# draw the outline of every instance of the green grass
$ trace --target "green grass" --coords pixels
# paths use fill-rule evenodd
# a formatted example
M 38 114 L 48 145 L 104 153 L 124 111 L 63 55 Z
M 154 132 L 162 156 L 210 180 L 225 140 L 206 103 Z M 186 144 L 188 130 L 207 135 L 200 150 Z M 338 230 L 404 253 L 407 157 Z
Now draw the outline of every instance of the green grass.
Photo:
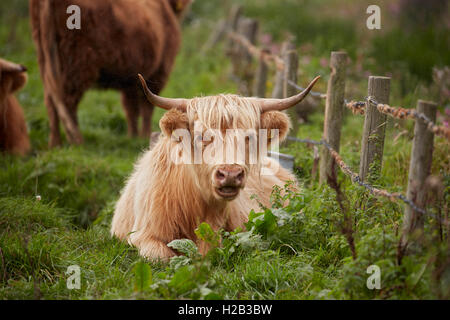
M 212 236 L 222 238 L 222 247 L 214 249 L 204 258 L 199 257 L 194 246 L 187 246 L 186 256 L 172 260 L 170 264 L 144 261 L 134 248 L 111 237 L 109 231 L 114 204 L 136 159 L 147 146 L 146 139 L 131 139 L 126 136 L 126 124 L 118 92 L 90 90 L 84 97 L 79 107 L 78 116 L 85 144 L 76 147 L 66 144 L 53 150 L 47 147 L 49 129 L 41 82 L 24 1 L 13 2 L 13 20 L 0 24 L 0 56 L 28 66 L 29 84 L 17 95 L 25 111 L 33 152 L 24 158 L 0 154 L 0 299 L 7 299 L 276 299 L 424 299 L 449 297 L 448 244 L 439 240 L 439 229 L 436 220 L 426 219 L 426 236 L 423 246 L 416 248 L 398 264 L 396 251 L 404 208 L 401 203 L 374 198 L 339 173 L 338 180 L 347 199 L 342 211 L 331 188 L 319 185 L 311 173 L 313 166 L 313 149 L 305 145 L 292 144 L 282 150 L 295 156 L 296 172 L 303 191 L 288 196 L 288 205 L 280 208 L 278 190 L 274 192 L 274 206 L 260 212 L 252 212 L 247 232 L 219 233 Z M 334 1 L 255 1 L 246 1 L 246 14 L 260 19 L 262 31 L 272 33 L 276 40 L 282 40 L 287 29 L 296 34 L 298 46 L 309 43 L 314 49 L 302 51 L 300 56 L 309 58 L 309 64 L 301 65 L 300 78 L 302 83 L 317 73 L 325 76 L 316 88 L 325 91 L 329 70 L 320 60 L 328 57 L 331 50 L 346 49 L 354 61 L 361 52 L 367 56 L 369 47 L 360 48 L 361 35 L 356 29 L 357 21 L 341 16 L 334 20 L 325 18 L 340 4 Z M 183 27 L 183 44 L 169 82 L 162 94 L 171 97 L 186 97 L 236 92 L 236 84 L 229 78 L 229 60 L 223 53 L 223 43 L 203 54 L 201 50 L 223 9 L 219 1 L 196 1 Z M 405 192 L 407 181 L 413 124 L 389 121 L 381 177 L 376 184 L 391 191 Z M 401 77 L 393 75 L 391 101 L 411 107 L 424 91 L 416 88 L 428 80 L 423 74 L 432 62 L 441 62 L 441 50 L 411 71 L 406 63 Z M 340 154 L 353 170 L 358 171 L 363 117 L 345 113 Z M 443 203 L 449 199 L 449 144 L 436 137 L 432 173 L 443 177 L 444 201 L 439 205 L 429 207 L 430 212 L 444 214 Z M 361 98 L 365 96 L 367 80 L 363 70 L 351 63 L 348 74 L 347 96 Z M 323 112 L 316 112 L 300 128 L 297 136 L 320 140 L 323 128 Z M 368 290 L 366 268 L 372 264 L 380 265 L 382 272 L 382 290 Z M 67 290 L 67 267 L 77 264 L 81 269 L 81 290 Z M 351 218 L 357 257 L 353 260 L 351 250 L 342 229 L 344 213 Z M 386 64 L 373 60 L 368 70 L 391 72 L 392 64 Z M 153 117 L 152 130 L 159 130 L 158 121 L 164 111 L 157 109 Z M 400 36 L 393 31 L 385 37 L 392 43 Z M 209 228 L 205 227 L 197 233 L 206 237 Z M 426 40 L 417 37 L 417 47 Z M 384 60 L 397 53 L 387 52 Z M 410 61 L 423 61 L 412 55 Z M 12 21 L 17 29 L 12 36 Z M 397 137 L 406 128 L 409 133 Z

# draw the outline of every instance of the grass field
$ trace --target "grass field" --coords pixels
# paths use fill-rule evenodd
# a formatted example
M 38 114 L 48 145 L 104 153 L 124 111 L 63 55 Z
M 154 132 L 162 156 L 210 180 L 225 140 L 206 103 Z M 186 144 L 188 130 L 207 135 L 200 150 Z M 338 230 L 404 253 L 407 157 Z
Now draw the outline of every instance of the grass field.
M 343 207 L 337 202 L 335 191 L 327 186 L 319 186 L 312 174 L 313 150 L 304 145 L 292 145 L 282 150 L 296 156 L 296 171 L 302 190 L 299 194 L 288 194 L 288 206 L 280 207 L 279 190 L 274 190 L 272 208 L 251 213 L 247 231 L 215 234 L 205 225 L 199 226 L 198 235 L 214 244 L 221 236 L 222 246 L 213 250 L 202 259 L 190 242 L 182 241 L 174 245 L 187 255 L 172 260 L 169 264 L 146 261 L 139 256 L 136 249 L 111 237 L 109 231 L 114 205 L 136 159 L 147 146 L 148 140 L 127 138 L 125 120 L 118 92 L 90 90 L 79 105 L 78 117 L 85 142 L 82 146 L 65 145 L 55 149 L 48 149 L 48 122 L 34 46 L 31 39 L 25 1 L 11 1 L 8 15 L 3 2 L 0 7 L 2 13 L 0 25 L 0 57 L 26 65 L 29 77 L 28 85 L 17 94 L 25 113 L 33 150 L 29 157 L 19 158 L 0 153 L 0 299 L 9 299 L 350 299 L 448 299 L 450 295 L 450 269 L 448 231 L 432 218 L 426 218 L 424 243 L 410 251 L 400 265 L 397 261 L 397 249 L 404 205 L 373 197 L 339 173 L 338 177 L 345 199 Z M 352 7 L 349 1 L 245 1 L 246 14 L 259 19 L 263 33 L 272 34 L 278 44 L 289 30 L 294 34 L 301 50 L 300 81 L 302 85 L 316 74 L 324 76 L 316 90 L 325 91 L 329 72 L 327 59 L 331 50 L 347 50 L 352 60 L 348 72 L 347 95 L 359 99 L 366 95 L 368 74 L 392 75 L 391 103 L 414 108 L 417 98 L 436 99 L 431 80 L 431 66 L 448 65 L 448 37 L 437 28 L 430 28 L 413 36 L 415 48 L 409 48 L 403 35 L 391 20 L 387 21 L 389 29 L 368 39 L 359 29 L 365 18 L 365 6 L 360 3 L 362 19 L 354 19 L 359 6 Z M 169 97 L 186 97 L 236 92 L 236 85 L 229 77 L 229 63 L 221 44 L 204 54 L 201 50 L 218 18 L 224 14 L 222 2 L 197 0 L 183 26 L 183 45 L 169 82 L 162 94 Z M 382 175 L 375 180 L 376 186 L 405 193 L 413 129 L 413 122 L 395 122 L 389 119 Z M 449 143 L 436 136 L 432 173 L 442 178 L 442 195 L 440 202 L 431 203 L 427 210 L 443 216 L 449 204 L 450 176 Z M 359 155 L 363 118 L 346 113 L 342 134 L 341 155 L 356 172 L 359 165 Z M 311 116 L 309 122 L 300 126 L 298 137 L 320 139 L 323 126 L 323 107 Z M 369 265 L 379 265 L 381 272 L 381 290 L 369 290 L 366 285 Z M 67 267 L 78 264 L 81 270 L 81 289 L 67 289 Z M 406 53 L 398 61 L 397 52 L 382 51 L 381 45 L 394 46 Z M 157 109 L 153 118 L 153 130 L 157 130 L 162 111 Z M 350 248 L 345 226 L 350 226 L 355 248 Z M 421 50 L 427 58 L 422 59 L 411 52 Z M 337 19 L 327 19 L 332 12 L 339 12 Z M 442 114 L 445 106 L 439 105 Z

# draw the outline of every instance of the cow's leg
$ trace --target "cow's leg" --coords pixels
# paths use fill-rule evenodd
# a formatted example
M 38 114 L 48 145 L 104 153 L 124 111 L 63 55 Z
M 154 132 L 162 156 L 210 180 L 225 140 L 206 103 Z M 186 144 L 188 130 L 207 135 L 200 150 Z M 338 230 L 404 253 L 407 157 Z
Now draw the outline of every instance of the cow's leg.
M 137 136 L 138 132 L 138 122 L 139 110 L 138 99 L 134 91 L 123 91 L 121 98 L 123 107 L 127 118 L 128 130 L 128 135 L 132 137 Z
M 132 175 L 129 180 L 120 197 L 116 204 L 115 210 L 111 225 L 111 234 L 122 240 L 128 240 L 129 243 L 137 247 L 141 255 L 151 259 L 161 259 L 166 260 L 176 254 L 164 242 L 160 240 L 163 236 L 162 234 L 158 234 L 157 230 L 152 231 L 147 228 L 142 228 L 140 231 L 135 225 L 136 220 L 134 207 L 136 190 L 136 176 Z
M 151 238 L 139 243 L 134 243 L 139 249 L 140 254 L 145 257 L 156 260 L 159 259 L 166 261 L 177 254 L 167 246 L 164 242 Z
M 58 111 L 61 119 L 63 123 L 64 127 L 69 143 L 74 144 L 81 144 L 83 141 L 81 133 L 79 129 L 77 114 L 77 109 L 83 93 L 79 91 L 75 91 L 62 99 L 64 108 L 61 108 L 63 115 Z
M 49 147 L 51 148 L 62 145 L 61 144 L 61 136 L 59 128 L 59 119 L 57 111 L 52 99 L 50 95 L 46 93 L 45 96 L 45 102 L 47 109 L 49 120 L 50 132 L 49 143 Z
M 134 224 L 134 198 L 136 186 L 135 178 L 136 177 L 132 176 L 125 187 L 120 197 L 115 206 L 115 210 L 113 218 L 111 224 L 111 234 L 117 237 L 122 240 L 126 240 L 129 236 Z
M 81 144 L 83 141 L 82 136 L 78 127 L 77 120 L 73 117 L 73 113 L 76 112 L 79 97 L 73 97 L 73 96 L 62 99 L 57 95 L 53 94 L 49 95 L 50 104 L 52 107 L 51 112 L 56 109 L 57 116 L 63 124 L 64 129 L 69 143 L 74 144 Z M 56 136 L 56 131 L 58 127 L 57 124 L 53 131 Z M 55 115 L 50 114 L 51 118 Z M 49 144 L 52 145 L 52 142 Z M 50 140 L 52 141 L 52 137 Z

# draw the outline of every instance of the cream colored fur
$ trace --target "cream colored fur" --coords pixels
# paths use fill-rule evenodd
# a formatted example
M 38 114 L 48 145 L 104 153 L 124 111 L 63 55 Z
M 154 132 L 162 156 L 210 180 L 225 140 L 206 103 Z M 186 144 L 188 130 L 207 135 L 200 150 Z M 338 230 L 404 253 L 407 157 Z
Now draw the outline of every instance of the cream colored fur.
M 174 164 L 170 158 L 170 153 L 178 142 L 172 140 L 169 134 L 172 129 L 187 127 L 193 132 L 194 123 L 199 122 L 204 129 L 259 129 L 262 122 L 267 128 L 274 124 L 282 130 L 280 136 L 285 137 L 290 126 L 289 119 L 284 113 L 272 112 L 261 115 L 259 107 L 253 104 L 251 99 L 244 98 L 233 95 L 221 95 L 217 96 L 192 99 L 186 114 L 172 110 L 166 113 L 160 123 L 163 134 L 152 148 L 144 153 L 135 166 L 134 170 L 127 182 L 116 205 L 111 230 L 112 235 L 127 241 L 138 248 L 141 255 L 153 259 L 166 259 L 177 254 L 166 245 L 174 239 L 187 238 L 197 242 L 202 254 L 207 252 L 209 246 L 197 240 L 194 230 L 203 222 L 208 222 L 215 231 L 221 228 L 231 231 L 238 227 L 243 228 L 251 209 L 259 210 L 258 202 L 249 198 L 255 193 L 259 201 L 268 207 L 271 192 L 274 185 L 283 187 L 288 180 L 295 181 L 294 175 L 281 167 L 274 175 L 259 175 L 262 163 L 255 165 L 243 165 L 247 178 L 245 186 L 234 200 L 226 201 L 215 195 L 211 177 L 216 165 L 202 164 Z M 266 166 L 276 166 L 275 160 L 268 159 Z

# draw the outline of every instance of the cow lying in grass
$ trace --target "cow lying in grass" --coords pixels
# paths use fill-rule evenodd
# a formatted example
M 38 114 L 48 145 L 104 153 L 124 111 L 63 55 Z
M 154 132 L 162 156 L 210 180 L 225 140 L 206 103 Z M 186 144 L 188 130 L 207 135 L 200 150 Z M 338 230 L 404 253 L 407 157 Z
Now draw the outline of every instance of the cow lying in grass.
M 206 222 L 215 230 L 222 228 L 226 230 L 233 230 L 238 227 L 244 228 L 250 210 L 259 208 L 258 201 L 268 206 L 273 185 L 283 187 L 288 180 L 295 181 L 294 174 L 279 166 L 275 160 L 267 158 L 264 149 L 257 158 L 252 157 L 251 147 L 255 138 L 264 143 L 258 144 L 259 152 L 264 145 L 273 143 L 275 136 L 270 135 L 270 130 L 279 130 L 279 139 L 284 140 L 290 127 L 290 121 L 287 115 L 281 111 L 297 104 L 308 94 L 318 77 L 301 94 L 285 99 L 266 99 L 241 97 L 234 95 L 222 95 L 188 99 L 173 99 L 163 98 L 153 94 L 146 86 L 145 80 L 141 77 L 141 82 L 150 103 L 168 110 L 160 120 L 161 136 L 156 144 L 140 158 L 116 205 L 111 232 L 120 239 L 125 239 L 138 248 L 141 255 L 154 259 L 160 258 L 166 259 L 177 254 L 166 245 L 174 239 L 187 238 L 197 242 L 201 253 L 206 253 L 208 249 L 205 243 L 197 241 L 194 231 L 200 223 Z M 234 142 L 241 137 L 245 144 L 239 145 Z M 223 157 L 231 154 L 234 156 L 224 161 Z M 238 155 L 246 154 L 239 163 Z M 259 200 L 250 198 L 254 193 Z M 264 130 L 269 130 L 266 136 Z M 241 135 L 250 132 L 248 136 Z
M 0 60 L 0 150 L 19 155 L 24 155 L 31 149 L 24 116 L 22 109 L 14 95 L 14 93 L 23 87 L 27 80 L 26 68 L 20 65 L 1 59 Z

